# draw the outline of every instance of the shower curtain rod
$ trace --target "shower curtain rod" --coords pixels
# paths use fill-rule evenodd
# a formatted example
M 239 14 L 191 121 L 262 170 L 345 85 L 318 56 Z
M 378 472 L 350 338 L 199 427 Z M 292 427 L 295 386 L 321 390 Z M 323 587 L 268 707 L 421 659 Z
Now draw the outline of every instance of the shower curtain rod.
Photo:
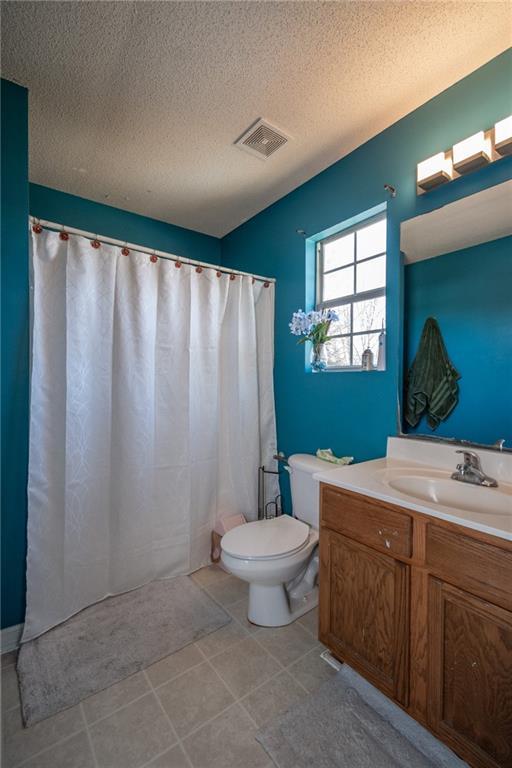
M 44 228 L 60 232 L 64 232 L 89 238 L 107 244 L 117 245 L 135 251 L 167 260 L 204 268 L 212 269 L 225 274 L 231 274 L 251 277 L 256 280 L 266 283 L 275 283 L 277 279 L 262 276 L 237 270 L 230 269 L 222 266 L 178 256 L 169 253 L 127 242 L 60 224 L 41 219 L 33 216 L 29 216 L 30 225 L 38 225 Z

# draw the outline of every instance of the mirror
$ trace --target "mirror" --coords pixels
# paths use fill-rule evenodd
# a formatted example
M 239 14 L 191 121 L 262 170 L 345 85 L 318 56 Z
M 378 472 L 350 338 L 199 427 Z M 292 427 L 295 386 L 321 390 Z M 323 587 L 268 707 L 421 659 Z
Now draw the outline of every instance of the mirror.
M 404 255 L 404 373 L 401 417 L 403 434 L 456 440 L 489 446 L 505 439 L 504 449 L 512 449 L 512 181 L 508 181 L 401 223 L 401 250 Z M 437 329 L 444 343 L 447 357 L 444 362 Z M 428 318 L 434 318 L 429 323 L 421 345 L 423 329 Z

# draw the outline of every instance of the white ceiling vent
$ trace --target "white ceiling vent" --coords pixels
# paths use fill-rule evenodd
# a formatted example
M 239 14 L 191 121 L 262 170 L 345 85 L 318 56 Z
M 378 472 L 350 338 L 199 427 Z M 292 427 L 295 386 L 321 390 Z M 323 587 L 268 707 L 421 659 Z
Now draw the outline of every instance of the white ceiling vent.
M 289 139 L 283 132 L 262 119 L 258 119 L 234 144 L 249 153 L 262 159 L 266 159 L 287 143 Z

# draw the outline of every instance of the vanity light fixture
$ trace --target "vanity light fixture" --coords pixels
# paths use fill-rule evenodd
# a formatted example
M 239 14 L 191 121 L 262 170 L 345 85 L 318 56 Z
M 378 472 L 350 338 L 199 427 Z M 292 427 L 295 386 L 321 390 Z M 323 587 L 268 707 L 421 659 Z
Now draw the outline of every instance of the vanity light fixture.
M 454 144 L 452 148 L 438 153 L 422 161 L 417 164 L 417 194 L 421 195 L 435 188 L 448 181 L 452 181 L 460 176 L 499 160 L 508 155 L 512 155 L 512 114 L 495 123 L 493 127 L 486 130 L 482 130 Z
M 494 146 L 496 151 L 502 156 L 512 154 L 512 115 L 511 115 L 494 124 Z
M 470 172 L 490 163 L 492 158 L 491 138 L 482 130 L 467 138 L 455 144 L 452 149 L 453 155 L 453 168 L 460 174 Z
M 417 166 L 417 184 L 422 190 L 427 191 L 436 187 L 452 179 L 452 166 L 451 159 L 448 153 L 440 152 L 421 162 Z

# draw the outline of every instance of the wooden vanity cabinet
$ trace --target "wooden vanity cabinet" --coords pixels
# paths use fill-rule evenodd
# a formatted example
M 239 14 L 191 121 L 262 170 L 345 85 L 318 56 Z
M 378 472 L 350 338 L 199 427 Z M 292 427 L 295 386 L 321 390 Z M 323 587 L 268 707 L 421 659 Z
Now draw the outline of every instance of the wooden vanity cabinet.
M 337 657 L 347 662 L 388 695 L 406 706 L 408 695 L 409 594 L 409 566 L 392 557 L 381 553 L 330 530 L 324 530 L 321 557 L 328 556 L 322 564 L 321 587 L 321 616 L 328 617 L 321 629 L 320 638 Z M 322 605 L 327 600 L 329 605 Z
M 320 639 L 340 661 L 344 661 L 400 705 L 475 768 L 512 768 L 512 543 L 503 540 L 322 483 L 321 488 L 320 555 Z
M 512 766 L 512 613 L 435 578 L 431 578 L 429 584 L 429 679 L 428 722 L 437 734 L 470 762 L 477 766 Z

